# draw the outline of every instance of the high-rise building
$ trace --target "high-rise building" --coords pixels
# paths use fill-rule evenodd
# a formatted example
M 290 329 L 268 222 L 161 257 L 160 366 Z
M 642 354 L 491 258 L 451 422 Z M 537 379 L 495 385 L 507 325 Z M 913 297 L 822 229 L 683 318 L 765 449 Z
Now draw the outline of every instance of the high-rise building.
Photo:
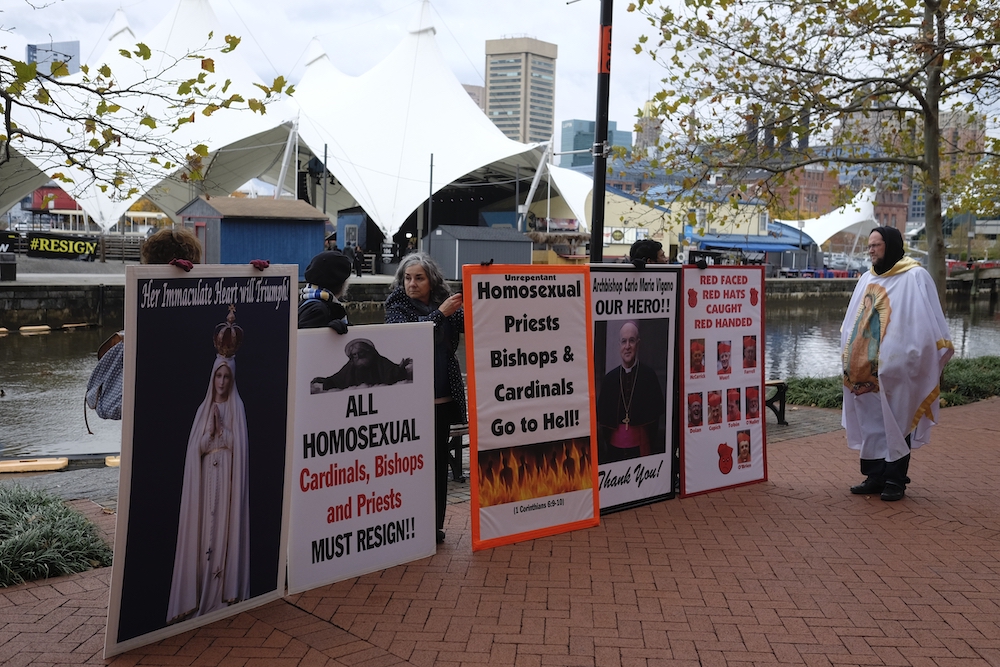
M 595 135 L 595 122 L 576 119 L 561 122 L 561 148 L 562 152 L 592 149 Z M 632 146 L 632 136 L 630 131 L 617 131 L 617 123 L 613 121 L 608 121 L 608 143 L 612 146 L 620 146 L 630 150 Z M 561 156 L 560 166 L 573 167 L 593 164 L 593 153 L 576 153 Z
M 26 62 L 31 63 L 37 63 L 39 73 L 50 74 L 50 63 L 59 62 L 65 63 L 68 69 L 67 75 L 80 72 L 80 41 L 70 41 L 68 42 L 52 42 L 44 44 L 29 44 L 26 48 Z
M 638 152 L 644 154 L 649 157 L 656 151 L 661 134 L 662 121 L 657 114 L 656 106 L 653 102 L 649 101 L 643 107 L 642 115 L 637 123 L 637 131 L 634 149 Z
M 511 139 L 524 142 L 546 142 L 552 137 L 554 129 L 555 76 L 558 46 L 529 37 L 516 37 L 486 41 L 485 110 L 491 121 Z

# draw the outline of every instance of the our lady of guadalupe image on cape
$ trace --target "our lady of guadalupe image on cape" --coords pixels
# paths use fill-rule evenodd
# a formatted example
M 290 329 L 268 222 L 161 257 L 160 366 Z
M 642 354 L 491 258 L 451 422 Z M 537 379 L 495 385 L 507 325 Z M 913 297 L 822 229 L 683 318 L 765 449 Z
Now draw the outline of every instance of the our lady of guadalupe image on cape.
M 236 323 L 235 306 L 230 305 L 226 321 L 215 328 L 213 340 L 217 355 L 212 367 L 205 398 L 195 413 L 186 449 L 177 542 L 166 620 L 168 624 L 196 617 L 247 599 L 250 592 L 250 551 L 248 485 L 248 436 L 246 410 L 237 388 L 235 355 L 243 341 L 243 329 Z
M 844 384 L 854 393 L 858 395 L 879 390 L 879 351 L 882 338 L 889 322 L 890 311 L 884 287 L 877 284 L 871 284 L 864 295 L 861 305 L 844 350 Z

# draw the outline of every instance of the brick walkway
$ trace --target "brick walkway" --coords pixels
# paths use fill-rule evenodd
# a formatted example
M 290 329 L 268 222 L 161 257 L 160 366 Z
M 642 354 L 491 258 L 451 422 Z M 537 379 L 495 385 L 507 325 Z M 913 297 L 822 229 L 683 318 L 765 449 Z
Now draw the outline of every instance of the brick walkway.
M 114 665 L 595 665 L 1000 665 L 1000 502 L 995 448 L 1000 432 L 1000 399 L 945 410 L 931 445 L 915 453 L 907 497 L 896 504 L 846 492 L 859 478 L 856 453 L 847 450 L 841 430 L 809 434 L 821 420 L 835 424 L 835 413 L 805 410 L 790 412 L 787 431 L 770 426 L 769 482 L 687 499 L 676 499 L 604 517 L 598 528 L 472 554 L 470 544 L 468 505 L 457 501 L 448 508 L 448 540 L 433 557 L 298 595 L 115 658 Z M 15 587 L 0 592 L 0 663 L 7 665 L 72 665 L 101 663 L 109 569 Z M 109 531 L 112 517 L 91 502 L 76 503 Z

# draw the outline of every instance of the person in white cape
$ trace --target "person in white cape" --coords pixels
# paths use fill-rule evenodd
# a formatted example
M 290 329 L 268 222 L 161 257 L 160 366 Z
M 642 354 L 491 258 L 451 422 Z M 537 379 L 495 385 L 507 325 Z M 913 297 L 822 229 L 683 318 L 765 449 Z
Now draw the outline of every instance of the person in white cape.
M 249 598 L 249 521 L 247 480 L 248 468 L 248 440 L 245 408 L 236 386 L 235 352 L 242 340 L 242 329 L 235 325 L 235 308 L 231 305 L 227 323 L 218 325 L 214 339 L 217 352 L 206 397 L 195 414 L 186 451 L 176 551 L 166 619 L 168 624 L 202 615 Z
M 860 278 L 852 296 L 841 330 L 844 395 L 842 422 L 845 428 L 849 447 L 860 452 L 861 472 L 867 479 L 849 490 L 854 494 L 880 494 L 882 501 L 902 500 L 909 478 L 910 451 L 928 443 L 931 426 L 936 423 L 939 406 L 939 380 L 944 367 L 954 351 L 935 286 L 929 274 L 913 260 L 904 256 L 902 235 L 894 227 L 878 227 L 870 234 L 868 248 L 873 267 Z

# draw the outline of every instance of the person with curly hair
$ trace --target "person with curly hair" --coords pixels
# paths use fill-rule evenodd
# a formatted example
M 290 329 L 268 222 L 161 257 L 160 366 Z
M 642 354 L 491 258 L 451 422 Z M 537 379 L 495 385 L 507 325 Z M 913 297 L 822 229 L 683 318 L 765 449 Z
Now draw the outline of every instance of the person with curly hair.
M 143 264 L 169 264 L 176 260 L 181 260 L 194 264 L 202 263 L 202 245 L 194 233 L 181 226 L 163 228 L 151 235 L 142 245 L 140 251 L 140 259 Z
M 456 353 L 461 335 L 464 331 L 464 313 L 461 293 L 452 294 L 436 262 L 427 254 L 418 252 L 406 256 L 400 263 L 391 287 L 392 291 L 385 302 L 386 323 L 434 322 L 434 393 L 435 415 L 435 483 L 437 542 L 442 543 L 445 537 L 443 529 L 447 502 L 448 448 L 451 424 L 466 422 L 466 403 L 465 390 Z

